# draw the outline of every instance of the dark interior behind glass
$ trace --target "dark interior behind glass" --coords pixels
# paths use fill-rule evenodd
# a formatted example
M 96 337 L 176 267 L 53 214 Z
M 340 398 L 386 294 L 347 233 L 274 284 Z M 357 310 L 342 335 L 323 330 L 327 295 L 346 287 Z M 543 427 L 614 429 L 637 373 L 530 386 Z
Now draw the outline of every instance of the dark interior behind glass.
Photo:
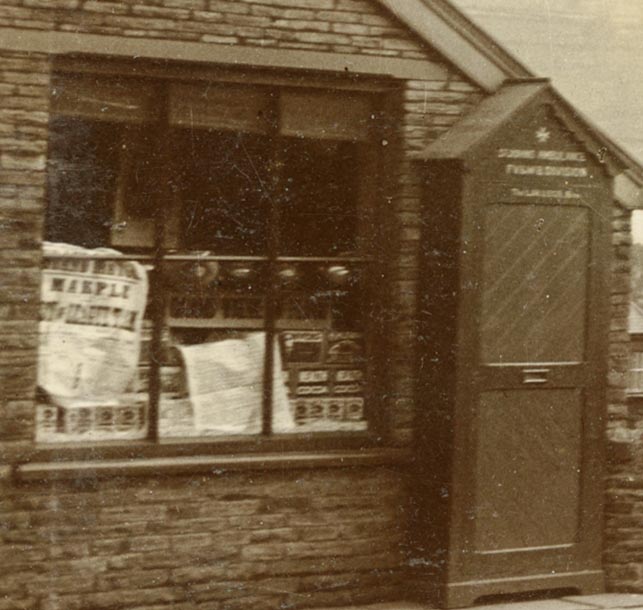
M 49 159 L 48 164 L 48 203 L 45 222 L 46 238 L 51 241 L 60 241 L 91 248 L 109 245 L 113 201 L 116 193 L 119 168 L 119 157 L 122 139 L 123 124 L 94 121 L 82 118 L 54 117 L 50 123 Z

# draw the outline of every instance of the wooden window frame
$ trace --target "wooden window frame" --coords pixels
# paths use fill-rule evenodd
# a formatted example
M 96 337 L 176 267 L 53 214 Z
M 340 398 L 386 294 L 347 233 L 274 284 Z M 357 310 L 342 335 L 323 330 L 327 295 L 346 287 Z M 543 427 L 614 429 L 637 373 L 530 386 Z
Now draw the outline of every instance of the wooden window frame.
M 95 459 L 114 460 L 126 458 L 153 459 L 172 457 L 182 459 L 190 456 L 240 454 L 261 456 L 266 453 L 281 452 L 291 453 L 304 451 L 312 455 L 319 452 L 341 461 L 341 452 L 377 450 L 386 446 L 390 440 L 383 407 L 382 371 L 385 365 L 381 350 L 371 350 L 380 357 L 368 364 L 374 382 L 366 402 L 367 431 L 349 432 L 298 432 L 283 434 L 272 434 L 272 374 L 272 349 L 267 349 L 264 362 L 264 399 L 262 409 L 262 433 L 250 436 L 214 436 L 187 438 L 158 438 L 158 413 L 160 390 L 160 366 L 155 366 L 150 379 L 148 418 L 148 438 L 143 441 L 99 441 L 38 444 L 29 454 L 29 461 L 51 462 Z M 350 78 L 316 74 L 303 75 L 293 72 L 268 74 L 249 71 L 242 73 L 227 69 L 200 67 L 186 71 L 186 66 L 150 64 L 147 68 L 136 67 L 135 75 L 156 80 L 195 80 L 212 79 L 218 83 L 239 83 L 297 89 L 301 91 L 345 91 L 366 92 L 373 96 L 384 94 L 388 100 L 383 105 L 389 112 L 398 102 L 399 84 L 389 79 L 363 79 L 354 74 Z M 91 73 L 99 77 L 130 74 L 130 62 L 96 62 L 89 57 L 56 58 L 53 63 L 54 73 L 67 74 Z M 152 287 L 155 331 L 152 344 L 153 361 L 159 362 L 161 329 L 164 323 L 165 307 L 163 292 Z M 155 253 L 151 258 L 156 270 L 161 270 L 167 259 L 161 247 L 166 218 L 159 213 L 155 225 Z M 275 319 L 276 291 L 272 290 L 266 306 L 265 325 L 266 345 L 271 345 L 276 335 Z M 276 263 L 291 257 L 280 257 L 277 253 L 277 238 L 274 234 L 275 223 L 273 218 L 267 258 L 271 275 L 276 272 Z M 369 210 L 375 220 L 380 213 L 379 200 L 385 199 L 386 184 Z M 168 129 L 168 97 L 164 95 L 161 114 L 165 117 L 164 129 Z M 382 345 L 384 329 L 380 327 L 369 340 Z M 383 266 L 381 253 L 379 257 L 371 256 L 371 264 Z M 384 167 L 383 155 L 378 154 L 378 170 Z M 386 307 L 385 300 L 378 300 L 379 309 Z M 279 190 L 279 173 L 273 189 Z M 160 206 L 163 211 L 167 212 L 167 206 Z M 167 92 L 170 86 L 160 87 Z M 387 120 L 389 132 L 392 124 Z

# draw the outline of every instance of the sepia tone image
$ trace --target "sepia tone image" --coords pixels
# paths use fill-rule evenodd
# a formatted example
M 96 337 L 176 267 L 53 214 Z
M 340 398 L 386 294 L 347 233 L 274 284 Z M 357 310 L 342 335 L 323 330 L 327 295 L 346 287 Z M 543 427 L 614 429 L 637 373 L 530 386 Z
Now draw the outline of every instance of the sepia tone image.
M 432 610 L 476 607 L 491 610 L 643 610 L 643 137 L 639 59 L 643 54 L 643 5 L 631 0 L 423 0 L 0 0 L 0 610 Z

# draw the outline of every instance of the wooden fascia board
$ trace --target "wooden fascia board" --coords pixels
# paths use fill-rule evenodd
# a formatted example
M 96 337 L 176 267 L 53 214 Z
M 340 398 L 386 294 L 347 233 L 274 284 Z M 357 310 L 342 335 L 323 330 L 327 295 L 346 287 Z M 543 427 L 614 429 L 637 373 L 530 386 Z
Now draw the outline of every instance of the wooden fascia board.
M 415 0 L 378 0 L 385 8 L 407 27 L 413 31 L 430 46 L 434 48 L 475 83 L 488 92 L 496 91 L 507 78 L 532 76 L 526 69 L 520 70 L 517 63 L 508 55 L 503 61 L 498 53 L 503 53 L 497 44 L 493 43 L 495 48 L 491 49 L 492 39 L 480 34 L 481 40 L 475 42 L 464 27 L 459 27 L 449 19 L 444 11 L 439 10 L 437 4 Z M 467 24 L 471 25 L 470 21 L 466 20 Z
M 398 79 L 443 80 L 448 76 L 447 68 L 428 60 L 368 55 L 350 54 L 218 44 L 188 41 L 162 40 L 58 31 L 44 31 L 14 28 L 0 28 L 0 49 L 54 55 L 66 55 L 81 54 L 125 58 L 161 60 L 216 64 L 313 71 L 331 73 L 355 73 L 370 76 L 392 77 Z
M 536 76 L 528 67 L 516 58 L 514 54 L 477 24 L 449 0 L 420 0 L 440 15 L 456 30 L 468 39 L 473 45 L 499 65 L 514 78 L 530 78 Z
M 559 115 L 576 131 L 584 132 L 592 143 L 591 147 L 599 156 L 603 156 L 609 170 L 614 176 L 613 196 L 619 204 L 628 209 L 643 209 L 643 167 L 589 119 L 581 113 L 552 86 L 551 90 L 555 100 Z

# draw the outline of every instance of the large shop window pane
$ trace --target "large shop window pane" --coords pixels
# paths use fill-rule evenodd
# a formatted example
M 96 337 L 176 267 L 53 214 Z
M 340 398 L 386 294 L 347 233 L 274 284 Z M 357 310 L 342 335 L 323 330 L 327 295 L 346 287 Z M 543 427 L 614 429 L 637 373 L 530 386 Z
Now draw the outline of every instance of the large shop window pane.
M 357 245 L 357 182 L 359 174 L 357 163 L 357 145 L 327 140 L 303 140 L 288 138 L 281 141 L 284 160 L 283 203 L 280 212 L 280 254 L 295 256 L 335 256 L 354 252 Z
M 89 248 L 108 245 L 112 221 L 112 207 L 118 183 L 119 162 L 122 143 L 122 125 L 77 118 L 57 117 L 50 122 L 48 173 L 48 205 L 46 215 L 46 237 L 51 241 L 72 243 Z
M 357 144 L 326 139 L 320 140 L 287 138 L 283 140 L 284 178 L 283 206 L 280 211 L 280 252 L 286 256 L 332 257 L 336 260 L 309 262 L 281 262 L 278 268 L 279 286 L 278 321 L 284 378 L 295 423 L 294 432 L 352 431 L 365 429 L 365 379 L 367 375 L 364 318 L 368 308 L 366 284 L 367 267 L 348 257 L 359 255 L 363 236 L 359 235 L 360 168 L 358 162 L 360 149 Z
M 174 153 L 175 175 L 174 179 L 181 204 L 180 222 L 182 235 L 181 246 L 186 249 L 210 250 L 219 254 L 256 255 L 265 254 L 269 210 L 267 164 L 269 145 L 266 137 L 239 133 L 184 129 L 171 131 L 172 147 Z
M 128 125 L 123 128 L 122 143 L 120 148 L 117 192 L 113 206 L 113 220 L 110 238 L 112 246 L 128 248 L 152 248 L 155 237 L 155 216 L 161 213 L 164 192 L 160 187 L 159 178 L 166 175 L 163 169 L 163 162 L 154 131 L 147 126 L 135 125 Z M 176 240 L 176 223 L 171 220 L 166 224 L 165 239 L 168 244 Z
M 371 240 L 374 158 L 367 143 L 372 117 L 368 96 L 227 84 L 173 82 L 70 75 L 56 77 L 52 98 L 46 226 L 39 376 L 38 441 L 69 441 L 150 438 L 147 421 L 157 420 L 160 439 L 259 435 L 269 427 L 262 418 L 271 406 L 273 434 L 366 430 L 369 319 L 373 319 L 368 281 L 371 264 L 363 255 Z M 302 103 L 312 110 L 302 114 Z
M 148 394 L 142 387 L 140 372 L 141 335 L 147 303 L 148 286 L 147 269 L 136 261 L 110 248 L 115 226 L 115 201 L 124 196 L 133 203 L 132 188 L 124 189 L 123 161 L 133 132 L 141 133 L 136 124 L 56 115 L 50 122 L 48 189 L 43 265 L 38 380 L 39 385 L 36 438 L 41 441 L 131 440 L 147 437 Z
M 369 316 L 369 303 L 367 287 L 367 265 L 338 261 L 330 263 L 283 263 L 280 268 L 279 329 L 283 376 L 294 421 L 294 432 L 337 431 L 354 431 L 366 429 L 365 406 L 366 397 L 367 353 L 365 321 Z
M 185 336 L 190 332 L 193 337 L 189 342 L 207 341 L 210 330 L 220 328 L 261 329 L 264 324 L 267 266 L 265 262 L 244 260 L 208 261 L 197 261 L 191 262 L 169 262 L 165 263 L 163 284 L 168 305 L 166 319 L 171 328 L 181 328 Z
M 166 326 L 163 336 L 159 430 L 162 437 L 177 437 L 258 434 L 262 429 L 263 383 L 265 350 L 264 315 L 267 269 L 265 262 L 241 260 L 165 262 L 163 283 L 167 301 Z
M 144 266 L 109 249 L 88 249 L 65 243 L 45 242 L 43 256 L 41 317 L 39 328 L 37 439 L 44 441 L 131 439 L 144 438 L 147 433 L 147 393 L 141 393 L 139 374 L 139 358 L 148 288 L 147 273 Z

